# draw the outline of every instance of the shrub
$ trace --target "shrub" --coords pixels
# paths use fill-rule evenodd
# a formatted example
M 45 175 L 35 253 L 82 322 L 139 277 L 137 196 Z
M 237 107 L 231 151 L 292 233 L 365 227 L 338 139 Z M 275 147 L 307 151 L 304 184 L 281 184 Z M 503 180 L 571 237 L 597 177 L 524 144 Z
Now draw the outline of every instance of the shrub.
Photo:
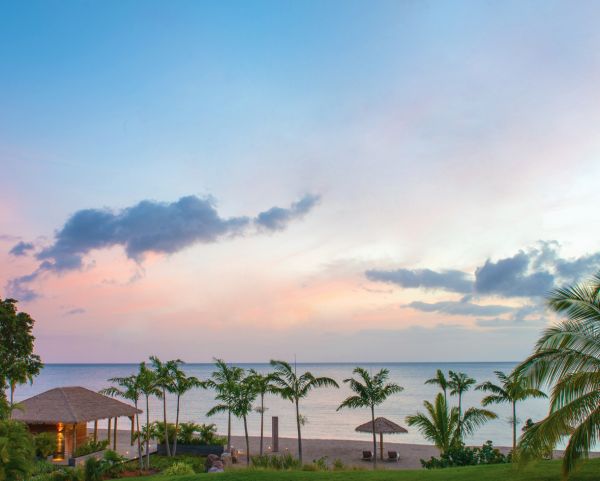
M 102 462 L 93 457 L 86 459 L 84 470 L 84 477 L 85 481 L 101 481 L 102 477 L 104 473 L 104 467 Z
M 462 443 L 456 445 L 440 455 L 440 458 L 431 457 L 428 461 L 421 459 L 421 463 L 424 468 L 431 469 L 437 469 L 451 467 L 465 466 L 485 464 L 497 464 L 509 462 L 509 458 L 504 455 L 496 448 L 494 448 L 491 441 L 486 441 L 481 448 L 474 447 L 474 448 L 467 447 Z
M 34 443 L 37 456 L 41 458 L 45 459 L 52 454 L 56 452 L 57 448 L 57 443 L 56 434 L 49 432 L 44 432 L 34 436 Z
M 76 448 L 74 455 L 76 457 L 87 455 L 92 453 L 101 451 L 107 448 L 109 444 L 108 440 L 97 441 L 89 440 Z
M 184 462 L 176 462 L 162 472 L 163 474 L 169 476 L 187 475 L 191 475 L 195 474 L 194 468 L 188 464 Z
M 300 469 L 301 466 L 299 461 L 289 453 L 281 455 L 272 455 L 254 456 L 251 458 L 253 467 L 280 470 L 285 470 Z
M 336 470 L 345 470 L 346 468 L 346 467 L 341 459 L 337 458 L 336 458 L 333 463 L 333 469 Z
M 33 459 L 34 461 L 35 450 L 32 437 L 29 432 L 25 424 L 15 421 L 6 420 L 0 422 L 0 479 L 13 480 L 28 480 L 34 466 Z
M 51 481 L 81 481 L 84 479 L 83 472 L 79 469 L 66 468 L 62 468 L 54 472 L 51 477 Z

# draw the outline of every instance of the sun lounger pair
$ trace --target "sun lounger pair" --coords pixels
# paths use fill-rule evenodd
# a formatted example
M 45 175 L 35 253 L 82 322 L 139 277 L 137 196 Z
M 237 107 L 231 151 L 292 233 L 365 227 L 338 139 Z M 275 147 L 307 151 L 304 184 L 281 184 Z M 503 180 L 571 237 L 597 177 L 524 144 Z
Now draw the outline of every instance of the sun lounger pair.
M 388 458 L 387 460 L 391 462 L 398 462 L 400 458 L 399 456 L 399 452 L 395 451 L 388 451 Z M 363 451 L 362 453 L 363 455 L 362 460 L 367 461 L 372 461 L 373 459 L 373 452 L 371 451 Z

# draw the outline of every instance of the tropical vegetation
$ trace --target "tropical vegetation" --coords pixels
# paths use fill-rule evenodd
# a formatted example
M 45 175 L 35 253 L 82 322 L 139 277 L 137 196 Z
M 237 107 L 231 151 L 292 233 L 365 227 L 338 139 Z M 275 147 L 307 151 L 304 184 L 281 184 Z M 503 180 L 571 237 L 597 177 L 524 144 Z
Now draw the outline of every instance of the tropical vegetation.
M 592 447 L 600 441 L 600 272 L 588 280 L 575 285 L 558 288 L 551 292 L 547 300 L 549 308 L 566 318 L 545 331 L 537 342 L 533 354 L 517 367 L 516 372 L 535 386 L 545 385 L 552 386 L 550 398 L 550 409 L 547 417 L 526 430 L 520 443 L 520 448 L 526 457 L 537 457 L 555 445 L 562 438 L 568 439 L 563 459 L 563 473 L 566 477 L 572 471 L 579 460 L 588 456 Z
M 389 369 L 381 369 L 374 375 L 372 375 L 362 367 L 357 367 L 352 371 L 359 379 L 349 378 L 344 380 L 355 394 L 346 398 L 339 406 L 337 410 L 348 408 L 354 409 L 359 408 L 369 408 L 371 415 L 373 447 L 373 467 L 376 468 L 377 464 L 377 446 L 375 424 L 375 407 L 383 403 L 392 395 L 400 392 L 404 389 L 399 385 L 395 383 L 388 383 L 389 373 Z
M 494 372 L 500 383 L 498 384 L 488 381 L 478 385 L 476 389 L 491 393 L 482 399 L 482 406 L 488 406 L 492 404 L 510 403 L 512 412 L 511 422 L 512 428 L 512 448 L 513 456 L 516 455 L 518 418 L 517 417 L 517 403 L 525 400 L 529 398 L 545 398 L 546 394 L 534 387 L 530 386 L 526 378 L 518 372 L 514 372 L 509 374 L 499 371 Z
M 298 457 L 301 464 L 303 459 L 302 446 L 301 426 L 303 422 L 300 411 L 300 400 L 306 398 L 309 393 L 314 389 L 324 387 L 332 387 L 339 388 L 338 382 L 328 377 L 317 377 L 308 371 L 298 375 L 296 366 L 292 367 L 288 362 L 279 360 L 271 360 L 271 366 L 274 368 L 273 377 L 274 392 L 285 400 L 289 400 L 294 404 L 296 412 L 297 437 L 298 447 Z

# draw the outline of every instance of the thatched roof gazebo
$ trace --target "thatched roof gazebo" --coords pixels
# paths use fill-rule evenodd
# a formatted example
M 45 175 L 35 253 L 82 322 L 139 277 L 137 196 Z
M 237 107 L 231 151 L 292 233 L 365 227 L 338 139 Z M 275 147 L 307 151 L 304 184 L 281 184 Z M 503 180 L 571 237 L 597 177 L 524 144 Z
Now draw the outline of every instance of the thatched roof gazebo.
M 356 427 L 354 431 L 360 432 L 373 433 L 373 423 L 375 433 L 380 435 L 380 457 L 382 461 L 384 459 L 383 452 L 383 434 L 391 434 L 408 433 L 408 431 L 403 427 L 384 417 L 377 417 L 374 422 L 369 421 Z M 373 456 L 377 456 L 375 452 Z
M 59 449 L 57 453 L 59 457 L 74 453 L 78 444 L 84 443 L 87 438 L 87 423 L 94 421 L 94 441 L 97 441 L 98 420 L 108 419 L 108 439 L 110 443 L 112 418 L 114 418 L 113 446 L 116 450 L 117 440 L 117 418 L 122 417 L 127 417 L 131 419 L 133 435 L 134 417 L 142 411 L 130 405 L 82 387 L 58 387 L 34 396 L 18 403 L 18 408 L 12 412 L 12 419 L 26 423 L 33 433 L 48 432 L 56 432 Z

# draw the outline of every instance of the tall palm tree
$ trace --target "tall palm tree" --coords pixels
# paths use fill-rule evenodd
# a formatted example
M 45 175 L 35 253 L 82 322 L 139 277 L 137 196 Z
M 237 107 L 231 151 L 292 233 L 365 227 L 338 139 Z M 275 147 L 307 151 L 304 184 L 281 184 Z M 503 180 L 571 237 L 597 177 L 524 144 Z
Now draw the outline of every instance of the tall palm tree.
M 137 411 L 140 397 L 141 397 L 142 393 L 138 384 L 138 379 L 136 375 L 133 375 L 125 377 L 114 377 L 107 380 L 115 385 L 101 390 L 100 393 L 114 397 L 120 397 L 133 402 Z M 139 419 L 139 414 L 136 413 L 136 433 L 140 470 L 143 469 L 143 460 L 141 446 L 140 426 Z
M 466 392 L 475 384 L 476 384 L 476 380 L 470 377 L 464 373 L 460 372 L 449 371 L 449 375 L 450 379 L 448 383 L 448 388 L 450 388 L 450 393 L 452 396 L 457 395 L 458 397 L 459 425 L 459 435 L 461 430 L 462 414 L 462 395 Z
M 526 377 L 532 384 L 553 386 L 551 393 L 549 414 L 546 418 L 529 429 L 522 438 L 520 446 L 525 451 L 554 445 L 563 436 L 570 437 L 563 457 L 563 472 L 565 476 L 572 470 L 579 459 L 588 456 L 591 447 L 600 440 L 600 345 L 600 272 L 586 281 L 575 285 L 554 289 L 547 298 L 548 307 L 567 318 L 554 326 L 546 329 L 536 344 L 533 354 L 516 368 L 516 372 Z
M 218 404 L 211 409 L 206 415 L 212 416 L 218 412 L 231 412 L 234 416 L 243 420 L 246 448 L 246 462 L 248 467 L 250 464 L 250 450 L 248 430 L 247 419 L 248 415 L 252 412 L 252 405 L 258 395 L 252 373 L 241 379 L 230 393 L 228 399 L 230 404 Z
M 296 411 L 296 418 L 298 438 L 298 454 L 300 463 L 302 463 L 302 445 L 301 430 L 302 418 L 300 413 L 299 404 L 300 400 L 305 398 L 312 389 L 323 387 L 334 387 L 339 388 L 338 383 L 333 379 L 326 377 L 316 377 L 310 372 L 305 372 L 300 375 L 297 374 L 296 366 L 292 367 L 289 363 L 279 360 L 271 360 L 271 364 L 274 368 L 273 379 L 273 383 L 275 387 L 275 392 L 281 397 L 294 403 Z
M 356 394 L 345 399 L 336 410 L 338 411 L 343 408 L 369 408 L 371 412 L 373 441 L 373 467 L 375 470 L 377 463 L 376 435 L 375 430 L 375 407 L 383 403 L 391 395 L 401 392 L 404 389 L 399 385 L 395 383 L 386 383 L 389 376 L 389 369 L 382 369 L 373 376 L 364 369 L 360 367 L 356 367 L 353 372 L 360 379 L 349 378 L 344 380 L 344 383 L 348 383 L 352 391 Z
M 141 393 L 145 397 L 146 411 L 146 425 L 144 434 L 146 449 L 146 469 L 150 469 L 150 454 L 149 450 L 150 432 L 149 398 L 155 396 L 159 398 L 162 396 L 162 392 L 157 383 L 157 380 L 154 372 L 150 369 L 148 367 L 145 362 L 141 362 L 139 368 L 139 370 L 136 376 L 136 383 Z
M 176 396 L 176 417 L 174 438 L 172 451 L 172 455 L 175 456 L 177 449 L 177 438 L 179 429 L 180 403 L 181 397 L 191 389 L 204 387 L 204 383 L 200 381 L 197 377 L 191 376 L 187 376 L 184 371 L 180 367 L 181 361 L 176 361 L 172 367 L 172 373 L 171 373 L 173 381 L 172 386 L 172 391 Z
M 531 398 L 545 398 L 546 394 L 536 388 L 530 386 L 526 379 L 521 375 L 515 372 L 508 375 L 500 371 L 495 371 L 496 376 L 501 384 L 495 384 L 490 381 L 487 381 L 477 386 L 476 389 L 491 393 L 482 399 L 482 405 L 487 406 L 491 404 L 497 404 L 510 403 L 512 407 L 512 418 L 511 423 L 513 427 L 513 440 L 512 448 L 514 456 L 516 454 L 517 438 L 517 426 L 518 422 L 516 412 L 516 406 L 518 402 Z
M 231 449 L 231 422 L 233 395 L 238 383 L 240 382 L 244 374 L 244 370 L 240 367 L 227 365 L 222 359 L 215 359 L 215 369 L 212 373 L 211 377 L 205 383 L 206 387 L 214 389 L 217 394 L 215 398 L 227 407 L 228 419 L 227 446 L 229 452 Z
M 462 442 L 462 436 L 466 434 L 469 435 L 473 433 L 481 426 L 491 419 L 495 419 L 496 415 L 489 411 L 477 408 L 470 408 L 465 411 L 464 415 L 461 420 L 457 407 L 450 408 L 444 398 L 442 393 L 438 393 L 433 403 L 424 400 L 425 413 L 418 412 L 414 415 L 407 416 L 406 421 L 409 426 L 415 426 L 427 440 L 433 443 L 442 453 L 446 453 L 450 449 L 458 445 Z M 458 429 L 462 425 L 462 430 Z
M 447 403 L 447 392 L 449 383 L 447 379 L 442 370 L 438 369 L 436 372 L 436 376 L 425 381 L 425 384 L 431 384 L 438 385 L 443 392 L 444 399 Z
M 181 361 L 179 360 L 174 360 L 163 362 L 156 356 L 150 356 L 150 360 L 156 376 L 157 386 L 162 390 L 163 410 L 164 442 L 166 447 L 167 457 L 171 456 L 170 444 L 167 419 L 167 392 L 173 392 L 173 382 L 174 384 L 173 372 Z
M 254 409 L 260 414 L 260 445 L 259 452 L 261 457 L 264 451 L 263 447 L 264 441 L 264 414 L 266 410 L 264 403 L 265 394 L 274 392 L 274 385 L 272 384 L 273 376 L 271 373 L 267 374 L 259 374 L 255 369 L 250 369 L 251 379 L 260 398 L 260 405 Z

